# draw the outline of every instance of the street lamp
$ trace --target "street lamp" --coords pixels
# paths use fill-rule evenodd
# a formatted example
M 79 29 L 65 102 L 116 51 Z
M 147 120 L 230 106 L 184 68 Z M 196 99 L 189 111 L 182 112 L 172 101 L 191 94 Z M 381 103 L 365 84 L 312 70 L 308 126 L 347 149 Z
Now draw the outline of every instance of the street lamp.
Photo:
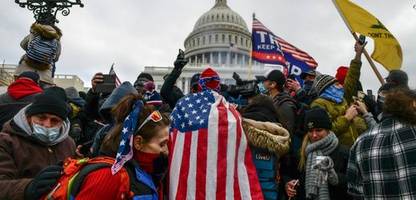
M 38 23 L 52 25 L 56 22 L 57 23 L 59 22 L 56 18 L 57 13 L 60 12 L 63 16 L 67 16 L 70 12 L 69 8 L 75 5 L 80 5 L 78 6 L 82 7 L 85 5 L 80 1 L 82 0 L 15 0 L 15 3 L 19 4 L 19 6 L 23 8 L 27 7 L 29 11 L 33 11 L 34 15 L 34 17 Z

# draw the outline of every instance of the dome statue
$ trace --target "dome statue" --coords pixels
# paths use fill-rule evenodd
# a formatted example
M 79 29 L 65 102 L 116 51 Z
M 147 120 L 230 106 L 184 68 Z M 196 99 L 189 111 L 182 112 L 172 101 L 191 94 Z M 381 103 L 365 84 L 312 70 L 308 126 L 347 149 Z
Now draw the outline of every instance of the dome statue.
M 190 65 L 197 66 L 204 66 L 208 65 L 216 67 L 220 67 L 247 66 L 248 64 L 251 45 L 251 35 L 243 18 L 229 7 L 226 0 L 216 0 L 214 6 L 209 11 L 205 13 L 199 18 L 194 26 L 193 30 L 185 40 L 185 55 L 190 61 Z

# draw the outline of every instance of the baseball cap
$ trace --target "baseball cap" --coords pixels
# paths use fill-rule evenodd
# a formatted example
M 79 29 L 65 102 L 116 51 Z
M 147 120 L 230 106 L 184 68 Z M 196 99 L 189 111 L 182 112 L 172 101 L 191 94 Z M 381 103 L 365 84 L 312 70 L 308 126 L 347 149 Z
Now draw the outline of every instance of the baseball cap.
M 284 85 L 286 81 L 286 77 L 285 76 L 280 70 L 275 69 L 267 71 L 263 76 L 256 76 L 256 79 L 259 81 L 263 81 L 267 80 L 276 82 L 278 86 L 279 85 Z

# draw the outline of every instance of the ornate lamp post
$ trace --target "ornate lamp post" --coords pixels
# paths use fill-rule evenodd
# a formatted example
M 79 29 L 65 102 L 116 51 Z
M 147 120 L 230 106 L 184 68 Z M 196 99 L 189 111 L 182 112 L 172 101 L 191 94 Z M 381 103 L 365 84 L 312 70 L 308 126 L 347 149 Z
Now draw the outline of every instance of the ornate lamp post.
M 81 7 L 85 6 L 84 5 L 81 1 L 82 0 L 15 0 L 15 3 L 19 4 L 19 6 L 23 8 L 27 7 L 30 11 L 33 11 L 34 15 L 34 17 L 38 23 L 52 25 L 59 22 L 56 18 L 57 13 L 59 12 L 64 16 L 65 16 L 69 15 L 70 11 L 70 7 L 77 5 Z

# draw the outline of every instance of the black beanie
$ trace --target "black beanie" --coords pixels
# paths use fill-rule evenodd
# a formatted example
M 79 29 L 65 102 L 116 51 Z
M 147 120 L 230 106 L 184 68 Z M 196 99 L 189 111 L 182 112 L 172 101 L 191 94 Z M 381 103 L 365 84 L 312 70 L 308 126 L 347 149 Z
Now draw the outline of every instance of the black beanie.
M 322 108 L 313 108 L 305 112 L 305 130 L 309 130 L 315 128 L 321 128 L 330 130 L 332 126 L 331 121 L 327 112 Z
M 53 114 L 59 117 L 64 120 L 66 119 L 69 112 L 68 107 L 66 101 L 65 91 L 61 88 L 57 87 L 51 87 L 53 88 L 48 88 L 44 90 L 44 92 L 38 95 L 34 98 L 34 102 L 27 108 L 26 113 L 27 116 L 32 116 L 38 114 L 44 113 Z

